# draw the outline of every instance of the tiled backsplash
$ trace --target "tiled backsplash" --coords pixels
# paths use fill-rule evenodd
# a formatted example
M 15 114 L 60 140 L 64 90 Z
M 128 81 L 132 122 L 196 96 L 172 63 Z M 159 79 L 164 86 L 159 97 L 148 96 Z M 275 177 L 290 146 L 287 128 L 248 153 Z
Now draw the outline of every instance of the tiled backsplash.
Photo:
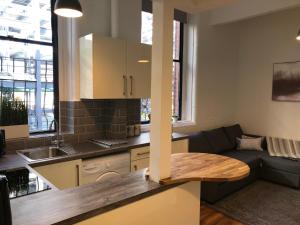
M 61 128 L 64 138 L 67 143 L 74 144 L 81 143 L 91 138 L 104 139 L 102 138 L 115 139 L 127 138 L 127 125 L 140 124 L 140 99 L 131 99 L 129 100 L 85 100 L 73 102 L 65 101 L 60 102 L 60 116 Z M 16 139 L 7 141 L 7 151 L 10 152 L 21 149 L 32 148 L 51 144 L 51 137 L 33 137 L 35 138 Z
M 126 126 L 140 123 L 140 100 L 136 99 L 131 100 L 85 100 L 78 102 L 61 102 L 61 126 L 63 132 L 70 132 L 79 135 L 79 139 L 95 138 L 112 138 L 110 139 L 126 138 L 127 135 Z
M 78 142 L 84 141 L 84 139 L 93 138 L 95 136 L 99 136 L 103 137 L 105 134 L 103 123 L 101 123 L 103 117 L 104 101 L 80 101 L 76 102 L 60 102 L 60 113 L 61 129 L 63 133 L 71 133 L 78 137 Z

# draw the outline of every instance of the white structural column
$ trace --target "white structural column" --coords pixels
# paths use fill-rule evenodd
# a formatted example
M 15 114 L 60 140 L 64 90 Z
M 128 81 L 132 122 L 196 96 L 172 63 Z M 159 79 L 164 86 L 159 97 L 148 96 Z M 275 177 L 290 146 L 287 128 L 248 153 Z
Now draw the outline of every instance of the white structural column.
M 153 34 L 152 57 L 151 98 L 151 115 L 150 160 L 150 175 L 151 179 L 157 182 L 161 179 L 170 177 L 171 153 L 171 122 L 172 100 L 172 64 L 173 28 L 174 8 L 170 0 L 153 0 Z

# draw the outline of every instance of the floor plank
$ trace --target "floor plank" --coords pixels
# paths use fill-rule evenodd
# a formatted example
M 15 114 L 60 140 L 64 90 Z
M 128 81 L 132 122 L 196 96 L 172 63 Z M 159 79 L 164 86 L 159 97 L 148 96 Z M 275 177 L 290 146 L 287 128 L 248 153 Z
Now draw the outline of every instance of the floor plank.
M 200 225 L 244 225 L 244 224 L 225 215 L 209 207 L 208 207 L 205 203 L 201 204 L 201 212 Z

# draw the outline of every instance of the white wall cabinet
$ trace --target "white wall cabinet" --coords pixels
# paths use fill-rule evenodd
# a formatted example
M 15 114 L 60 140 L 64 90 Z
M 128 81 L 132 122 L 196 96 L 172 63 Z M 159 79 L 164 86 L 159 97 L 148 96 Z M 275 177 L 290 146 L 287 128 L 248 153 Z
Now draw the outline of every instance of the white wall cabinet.
M 137 171 L 149 167 L 150 158 L 150 147 L 148 146 L 145 147 L 137 148 L 131 150 L 131 172 Z M 173 141 L 172 144 L 172 154 L 179 153 L 187 153 L 188 151 L 188 139 L 182 139 L 184 140 Z
M 81 160 L 73 160 L 75 161 L 71 161 L 53 164 L 48 165 L 44 166 L 36 167 L 33 169 L 35 170 L 44 177 L 56 187 L 61 190 L 65 189 L 70 188 L 76 187 L 81 185 Z
M 131 43 L 124 40 L 110 38 L 94 34 L 90 34 L 80 39 L 80 97 L 83 99 L 111 99 L 134 98 L 150 98 L 151 91 L 151 46 L 137 43 Z M 142 63 L 138 61 L 146 59 L 150 61 L 147 63 Z
M 151 46 L 143 44 L 127 42 L 126 58 L 127 68 L 126 74 L 129 83 L 127 84 L 128 89 L 127 93 L 129 98 L 150 98 L 151 92 L 151 53 Z M 149 62 L 145 62 L 146 59 Z M 143 60 L 143 62 L 140 61 Z

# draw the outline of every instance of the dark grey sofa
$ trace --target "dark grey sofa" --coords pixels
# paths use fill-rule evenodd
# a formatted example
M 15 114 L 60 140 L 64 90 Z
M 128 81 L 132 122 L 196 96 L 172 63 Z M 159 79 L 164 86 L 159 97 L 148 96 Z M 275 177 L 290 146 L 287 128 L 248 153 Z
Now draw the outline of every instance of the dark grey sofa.
M 233 182 L 220 182 L 216 183 L 210 182 L 203 182 L 201 190 L 202 199 L 210 203 L 213 203 L 251 183 L 259 178 L 296 188 L 300 188 L 300 161 L 277 157 L 272 157 L 268 154 L 267 145 L 265 138 L 262 144 L 264 151 L 246 150 L 236 150 L 236 137 L 242 138 L 243 132 L 239 124 L 231 126 L 218 128 L 213 130 L 199 132 L 190 136 L 189 141 L 189 152 L 195 152 L 217 154 L 226 156 L 240 160 L 248 164 L 250 168 L 250 175 L 246 178 L 242 180 Z

